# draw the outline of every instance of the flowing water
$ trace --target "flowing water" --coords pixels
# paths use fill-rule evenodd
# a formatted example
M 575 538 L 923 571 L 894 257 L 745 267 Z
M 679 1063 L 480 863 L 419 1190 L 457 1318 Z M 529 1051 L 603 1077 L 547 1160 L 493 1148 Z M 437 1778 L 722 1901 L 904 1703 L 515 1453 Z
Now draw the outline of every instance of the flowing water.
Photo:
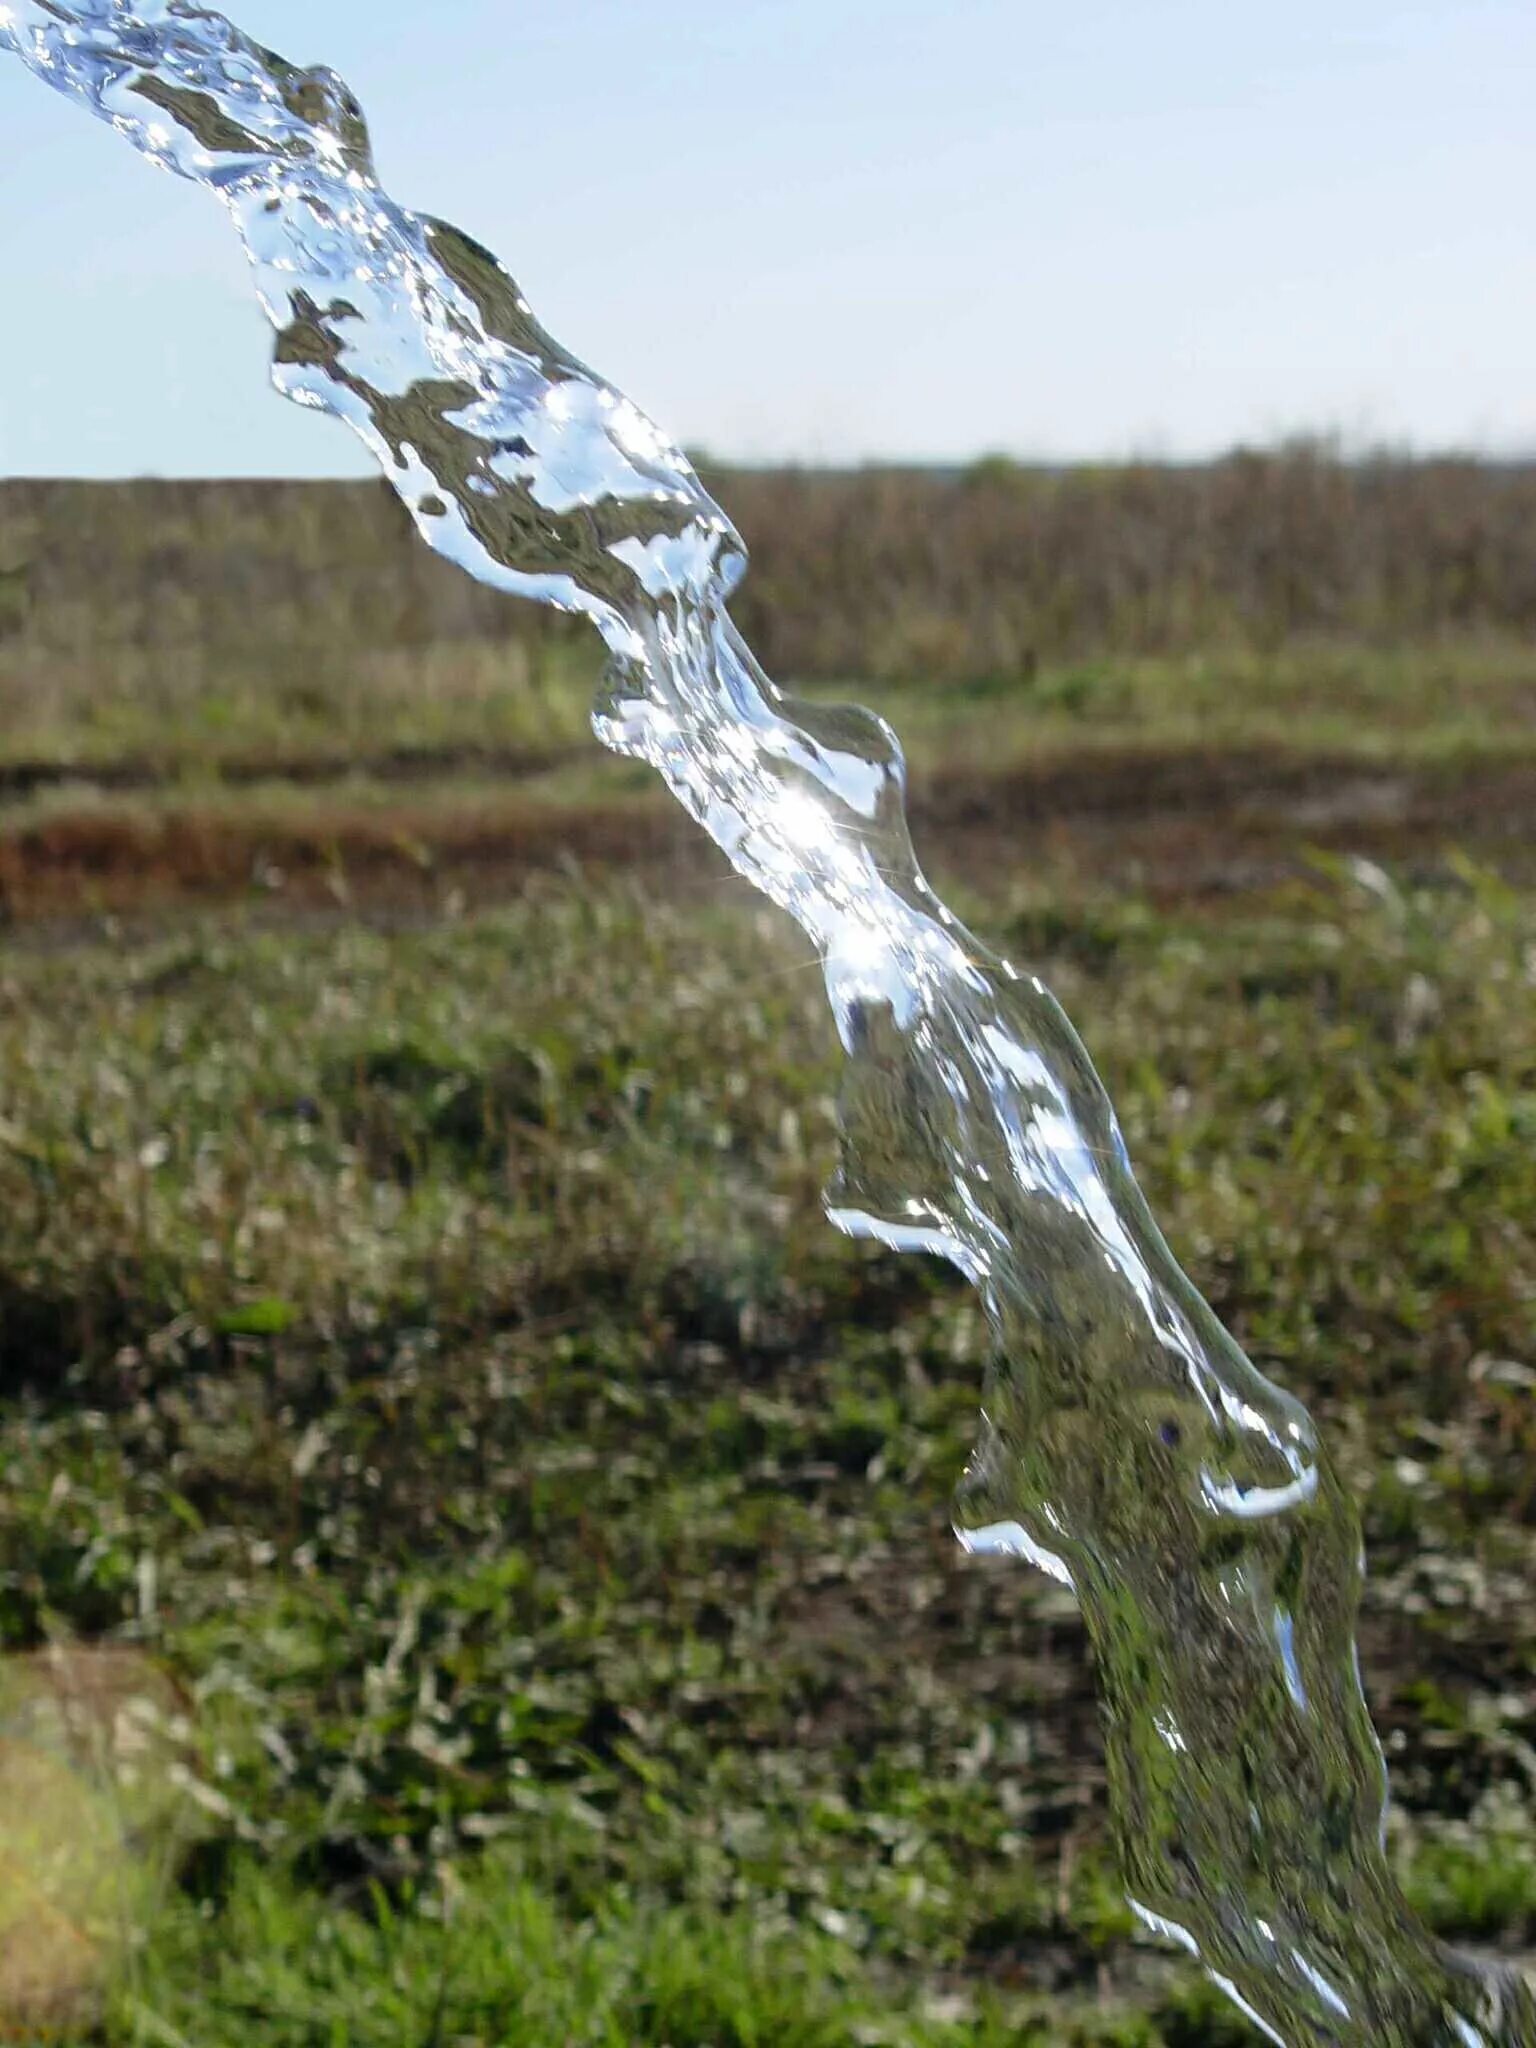
M 507 271 L 461 230 L 401 208 L 378 185 L 360 107 L 333 73 L 288 65 L 191 0 L 0 0 L 0 42 L 46 83 L 112 124 L 141 154 L 220 195 L 243 236 L 276 338 L 275 381 L 296 402 L 344 418 L 368 443 L 428 544 L 486 583 L 589 615 L 612 656 L 594 726 L 607 746 L 649 762 L 742 874 L 796 919 L 816 945 L 848 1065 L 842 1100 L 845 1153 L 828 1209 L 843 1230 L 949 1258 L 981 1293 L 995 1341 L 981 1440 L 958 1499 L 964 1545 L 1025 1559 L 1076 1589 L 1090 1632 L 1104 1703 L 1115 1824 L 1132 1901 L 1147 1924 L 1188 1949 L 1271 2038 L 1289 2044 L 1536 2044 L 1536 2001 L 1512 1978 L 1476 1972 L 1431 1942 L 1406 1909 L 1382 1852 L 1385 1775 L 1358 1681 L 1353 1627 L 1362 1569 L 1356 1516 L 1305 1411 L 1250 1364 L 1178 1267 L 1138 1191 L 1110 1103 L 1065 1015 L 1038 979 L 989 954 L 937 901 L 917 866 L 905 827 L 903 758 L 891 730 L 869 714 L 797 704 L 771 684 L 733 626 L 726 603 L 746 564 L 742 544 L 683 456 L 633 405 L 545 334 Z

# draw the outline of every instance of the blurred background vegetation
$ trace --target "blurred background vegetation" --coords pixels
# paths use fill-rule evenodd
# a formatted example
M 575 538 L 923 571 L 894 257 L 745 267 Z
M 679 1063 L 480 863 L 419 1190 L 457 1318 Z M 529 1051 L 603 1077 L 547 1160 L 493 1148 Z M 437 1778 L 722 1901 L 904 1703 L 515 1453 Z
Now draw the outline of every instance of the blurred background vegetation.
M 818 1207 L 833 1155 L 837 1056 L 813 962 L 633 767 L 603 758 L 585 724 L 598 659 L 578 627 L 472 586 L 422 550 L 381 486 L 12 482 L 0 486 L 0 1794 L 0 2002 L 10 2029 L 115 2043 L 419 2043 L 1214 2048 L 1251 2038 L 1128 1921 L 1104 1846 L 1102 1764 L 1081 1631 L 1059 1588 L 956 1551 L 946 1513 L 975 1425 L 986 1342 L 972 1297 L 944 1270 L 838 1240 Z M 1313 1405 L 1361 1499 L 1374 1567 L 1362 1634 L 1367 1681 L 1395 1774 L 1392 1856 L 1435 1926 L 1481 1950 L 1536 1949 L 1536 1417 L 1536 1049 L 1528 1024 L 1536 960 L 1536 470 L 1295 448 L 1183 469 L 708 472 L 754 552 L 738 615 L 782 681 L 874 702 L 909 740 L 918 851 L 983 935 L 1050 980 L 1089 1041 L 1175 1248 L 1258 1362 Z

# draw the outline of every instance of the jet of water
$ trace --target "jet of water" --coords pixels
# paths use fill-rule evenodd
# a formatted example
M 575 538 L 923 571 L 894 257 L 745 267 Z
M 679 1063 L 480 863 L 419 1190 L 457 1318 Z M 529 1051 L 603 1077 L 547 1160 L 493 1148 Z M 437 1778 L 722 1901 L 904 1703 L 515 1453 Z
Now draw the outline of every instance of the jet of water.
M 1027 1559 L 1076 1589 L 1090 1633 L 1104 1702 L 1115 1824 L 1132 1901 L 1145 1923 L 1186 1947 L 1270 2038 L 1283 2043 L 1500 2048 L 1536 2043 L 1536 2000 L 1515 1978 L 1477 1972 L 1434 1945 L 1406 1908 L 1383 1855 L 1384 1769 L 1359 1686 L 1353 1631 L 1363 1563 L 1354 1511 L 1304 1411 L 1251 1365 L 1177 1266 L 1137 1187 L 1111 1106 L 1070 1023 L 1041 982 L 989 954 L 937 901 L 918 868 L 905 827 L 903 758 L 892 731 L 870 714 L 797 704 L 769 682 L 732 624 L 726 603 L 746 564 L 741 542 L 684 457 L 632 404 L 544 333 L 509 274 L 461 230 L 401 208 L 379 185 L 360 107 L 333 72 L 289 65 L 192 0 L 0 0 L 0 41 L 42 80 L 107 121 L 150 160 L 216 192 L 236 219 L 276 338 L 274 381 L 295 401 L 342 418 L 368 443 L 428 544 L 486 583 L 590 616 L 612 656 L 594 727 L 610 748 L 648 761 L 741 873 L 796 919 L 817 947 L 849 1068 L 842 1098 L 843 1161 L 828 1209 L 843 1230 L 949 1258 L 979 1290 L 995 1341 L 982 1438 L 959 1497 L 962 1542 Z

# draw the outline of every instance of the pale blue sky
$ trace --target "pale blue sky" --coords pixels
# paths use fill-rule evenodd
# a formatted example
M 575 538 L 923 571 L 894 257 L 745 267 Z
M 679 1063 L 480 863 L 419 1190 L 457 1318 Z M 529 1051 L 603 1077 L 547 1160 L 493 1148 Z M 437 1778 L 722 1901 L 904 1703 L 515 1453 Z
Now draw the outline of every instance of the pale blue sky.
M 385 180 L 399 199 L 455 219 L 502 255 L 549 326 L 684 441 L 743 458 L 963 457 L 994 447 L 1034 456 L 1194 454 L 1303 429 L 1338 429 L 1352 439 L 1536 451 L 1536 7 L 1528 0 L 1295 0 L 1286 8 L 1197 0 L 564 0 L 560 6 L 492 0 L 242 0 L 235 18 L 293 60 L 331 62 L 364 98 Z M 0 473 L 350 473 L 362 465 L 346 432 L 282 404 L 264 384 L 268 342 L 231 228 L 210 198 L 148 170 L 114 137 L 0 57 L 0 242 L 12 313 L 0 328 Z

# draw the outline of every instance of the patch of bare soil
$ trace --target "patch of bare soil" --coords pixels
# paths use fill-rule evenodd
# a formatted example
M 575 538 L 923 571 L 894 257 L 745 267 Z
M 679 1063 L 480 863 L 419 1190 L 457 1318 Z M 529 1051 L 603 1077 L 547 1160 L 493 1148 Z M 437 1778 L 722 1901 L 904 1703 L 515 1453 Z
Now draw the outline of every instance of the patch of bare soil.
M 521 792 L 509 757 L 505 796 L 476 795 L 459 806 L 432 783 L 439 768 L 396 758 L 401 801 L 390 808 L 322 798 L 319 767 L 294 779 L 315 789 L 313 802 L 264 811 L 257 799 L 221 801 L 208 795 L 139 812 L 93 803 L 7 824 L 0 807 L 0 917 L 15 925 L 262 897 L 296 911 L 329 905 L 428 911 L 447 901 L 496 901 L 529 873 L 574 862 L 591 869 L 643 870 L 658 887 L 716 886 L 725 870 L 684 816 L 660 796 L 564 806 L 534 802 Z M 1180 750 L 1087 755 L 1039 761 L 990 774 L 966 771 L 919 778 L 912 793 L 913 835 L 934 873 L 985 883 L 1049 864 L 1110 886 L 1132 886 L 1164 898 L 1217 895 L 1263 887 L 1296 870 L 1309 847 L 1430 863 L 1455 844 L 1512 869 L 1535 865 L 1536 761 L 1375 767 L 1354 757 Z
M 1296 755 L 1261 749 L 1215 753 L 1180 751 L 1081 756 L 1000 773 L 945 776 L 913 801 L 914 830 L 936 868 L 978 878 L 1024 868 L 1043 856 L 1109 885 L 1134 886 L 1163 897 L 1218 895 L 1264 887 L 1295 871 L 1309 848 L 1433 863 L 1451 846 L 1462 846 L 1504 866 L 1521 867 L 1536 849 L 1536 761 L 1374 766 L 1352 756 Z
M 295 907 L 360 902 L 429 907 L 451 890 L 478 900 L 502 892 L 522 874 L 574 861 L 595 867 L 665 864 L 691 835 L 686 820 L 654 805 L 568 808 L 472 805 L 458 811 L 402 805 L 394 810 L 317 808 L 314 815 L 273 816 L 205 803 L 138 816 L 93 809 L 60 814 L 0 834 L 0 914 L 13 923 L 266 897 Z
M 493 748 L 464 744 L 391 748 L 375 753 L 243 756 L 215 764 L 207 777 L 215 783 L 241 789 L 268 783 L 286 783 L 298 788 L 317 788 L 361 777 L 386 784 L 411 783 L 431 778 L 467 774 L 513 778 L 534 776 L 591 756 L 589 743 L 549 749 Z M 47 791 L 78 788 L 111 794 L 158 792 L 173 789 L 181 778 L 177 765 L 148 758 L 130 758 L 99 763 L 38 759 L 0 760 L 0 802 L 24 799 Z

